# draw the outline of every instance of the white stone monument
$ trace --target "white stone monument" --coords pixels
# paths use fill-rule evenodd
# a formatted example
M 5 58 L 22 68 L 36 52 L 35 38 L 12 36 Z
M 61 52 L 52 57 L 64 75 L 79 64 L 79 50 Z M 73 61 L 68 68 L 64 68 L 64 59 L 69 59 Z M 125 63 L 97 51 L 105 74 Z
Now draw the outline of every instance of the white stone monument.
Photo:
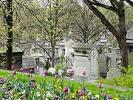
M 98 78 L 99 74 L 99 70 L 98 57 L 98 52 L 95 46 L 96 45 L 85 44 L 77 43 L 79 44 L 75 44 L 73 47 L 74 51 L 74 60 L 73 64 L 74 74 L 76 76 L 82 80 L 84 79 L 85 80 L 96 80 Z M 84 78 L 85 76 L 86 78 L 86 79 Z

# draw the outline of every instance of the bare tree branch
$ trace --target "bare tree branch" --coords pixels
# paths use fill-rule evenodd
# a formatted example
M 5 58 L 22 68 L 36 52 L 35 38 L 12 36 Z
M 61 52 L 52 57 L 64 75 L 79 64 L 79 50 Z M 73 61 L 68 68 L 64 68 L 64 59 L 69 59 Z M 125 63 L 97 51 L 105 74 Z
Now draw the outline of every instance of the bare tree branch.
M 91 0 L 84 0 L 85 4 L 86 3 L 89 8 L 89 10 L 90 8 L 92 12 L 99 18 L 100 18 L 101 21 L 104 26 L 105 24 L 105 28 L 106 26 L 113 35 L 118 37 L 119 34 L 117 34 L 118 32 L 117 31 L 113 26 L 105 17 L 97 8 L 92 5 L 94 4 L 89 1 Z
M 112 11 L 117 13 L 117 8 L 112 6 L 106 5 L 99 2 L 95 2 L 88 0 L 87 0 L 88 2 L 96 6 L 98 6 Z
M 129 0 L 125 0 L 127 3 L 133 7 L 133 1 Z

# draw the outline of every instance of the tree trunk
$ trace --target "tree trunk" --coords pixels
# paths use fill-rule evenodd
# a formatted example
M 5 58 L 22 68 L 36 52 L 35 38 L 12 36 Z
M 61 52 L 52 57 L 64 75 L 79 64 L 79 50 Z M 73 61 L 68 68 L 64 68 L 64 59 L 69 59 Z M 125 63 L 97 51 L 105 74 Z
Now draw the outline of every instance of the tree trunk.
M 54 67 L 55 61 L 55 45 L 50 46 L 52 47 L 52 55 L 51 62 L 51 66 Z
M 125 15 L 124 3 L 122 1 L 119 5 L 119 10 L 118 15 L 119 23 L 118 28 L 119 26 L 119 37 L 117 37 L 118 42 L 121 54 L 121 66 L 123 67 L 127 67 L 128 65 L 128 54 L 126 40 L 126 36 L 127 32 L 126 28 Z
M 8 29 L 7 32 L 8 37 L 7 42 L 7 53 L 6 51 L 7 55 L 7 69 L 10 70 L 11 70 L 12 64 L 12 51 L 13 37 L 13 33 L 12 29 L 13 25 L 13 17 L 12 4 L 13 0 L 7 0 L 6 3 L 7 1 L 6 6 L 7 4 L 6 10 L 7 8 L 7 12 L 6 15 L 7 13 L 6 17 L 7 29 Z
M 121 38 L 117 39 L 118 41 L 119 46 L 121 55 L 121 66 L 123 67 L 127 67 L 128 65 L 128 54 L 126 40 L 126 35 Z

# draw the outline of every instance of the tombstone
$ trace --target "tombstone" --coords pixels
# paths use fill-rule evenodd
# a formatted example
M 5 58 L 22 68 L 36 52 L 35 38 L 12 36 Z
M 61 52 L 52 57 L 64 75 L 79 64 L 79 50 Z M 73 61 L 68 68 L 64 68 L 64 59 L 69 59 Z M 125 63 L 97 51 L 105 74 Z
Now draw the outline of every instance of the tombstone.
M 22 65 L 23 71 L 29 73 L 32 68 L 33 72 L 35 72 L 36 63 L 34 58 L 31 56 L 23 56 L 22 59 Z
M 100 76 L 104 77 L 104 79 L 107 75 L 107 73 L 109 69 L 108 69 L 111 65 L 110 58 L 107 56 L 103 54 L 100 54 L 99 57 L 99 70 Z
M 93 80 L 98 79 L 99 75 L 99 70 L 98 57 L 98 53 L 96 49 L 94 48 L 92 48 L 92 49 L 89 56 L 90 56 L 89 59 L 90 57 L 89 61 L 90 59 L 90 64 L 89 69 L 90 67 L 89 72 L 89 79 Z
M 80 79 L 81 80 L 94 80 L 98 78 L 99 74 L 99 70 L 98 66 L 99 68 L 98 59 L 98 52 L 94 45 L 87 44 L 83 44 L 79 43 L 80 44 L 76 44 L 73 46 L 74 52 L 75 50 L 74 55 L 74 60 L 73 65 L 74 73 L 74 77 L 79 78 L 79 79 L 76 79 L 78 80 Z
M 121 69 L 115 68 L 117 67 L 114 67 L 110 68 L 107 74 L 107 79 L 112 79 L 118 77 L 120 77 L 122 74 L 120 70 Z
M 108 72 L 107 73 L 107 79 L 110 79 L 118 77 L 122 75 L 122 74 L 119 68 L 118 69 L 118 64 L 122 63 L 120 62 L 119 61 L 120 56 L 117 48 L 112 48 L 111 51 L 110 55 L 107 55 L 110 57 L 111 61 L 110 67 Z

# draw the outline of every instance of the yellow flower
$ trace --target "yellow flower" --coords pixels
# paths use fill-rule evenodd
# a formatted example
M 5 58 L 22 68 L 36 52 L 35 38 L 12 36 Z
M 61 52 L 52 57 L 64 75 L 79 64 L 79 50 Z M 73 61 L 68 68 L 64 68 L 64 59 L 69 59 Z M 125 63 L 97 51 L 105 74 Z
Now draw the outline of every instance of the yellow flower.
M 118 99 L 120 98 L 117 97 L 113 98 L 113 100 L 120 100 Z
M 75 92 L 76 95 L 79 94 L 80 90 L 78 88 Z
M 71 95 L 72 99 L 75 99 L 76 96 L 73 92 Z
M 83 95 L 85 96 L 82 96 L 82 98 L 83 100 L 87 100 L 87 96 Z

